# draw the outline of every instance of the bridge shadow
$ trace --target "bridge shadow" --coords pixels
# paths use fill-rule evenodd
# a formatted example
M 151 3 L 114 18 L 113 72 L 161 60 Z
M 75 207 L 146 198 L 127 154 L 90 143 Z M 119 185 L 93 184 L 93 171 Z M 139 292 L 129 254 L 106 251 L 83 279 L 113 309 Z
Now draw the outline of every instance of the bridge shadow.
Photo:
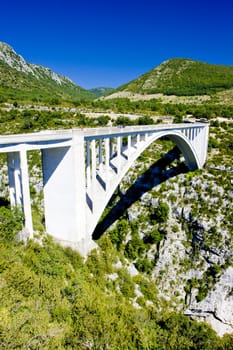
M 0 207 L 5 207 L 10 208 L 10 201 L 7 199 L 3 197 L 0 197 Z
M 105 217 L 98 223 L 93 233 L 92 238 L 97 241 L 107 229 L 124 214 L 125 211 L 134 203 L 145 193 L 149 191 L 156 186 L 169 179 L 179 174 L 188 172 L 187 166 L 183 162 L 173 167 L 172 164 L 175 160 L 179 160 L 181 152 L 176 145 L 173 149 L 168 152 L 160 159 L 156 162 L 144 173 L 135 181 L 127 191 L 123 194 L 119 192 L 121 198 Z

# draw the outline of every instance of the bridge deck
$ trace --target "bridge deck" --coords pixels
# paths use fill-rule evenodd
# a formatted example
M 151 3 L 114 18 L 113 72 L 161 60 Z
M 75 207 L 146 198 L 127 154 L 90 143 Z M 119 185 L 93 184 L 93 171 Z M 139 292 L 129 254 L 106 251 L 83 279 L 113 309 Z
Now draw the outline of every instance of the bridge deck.
M 201 123 L 197 122 L 197 123 L 166 124 L 147 125 L 139 126 L 112 127 L 92 128 L 63 129 L 57 130 L 47 130 L 38 132 L 23 134 L 18 134 L 0 135 L 0 146 L 22 144 L 26 144 L 30 145 L 30 143 L 40 145 L 40 143 L 54 141 L 66 141 L 71 140 L 74 135 L 83 135 L 86 140 L 95 138 L 108 137 L 113 137 L 119 135 L 125 136 L 136 133 L 140 133 L 151 132 L 161 130 L 179 129 L 183 129 L 196 128 L 206 126 L 206 123 Z

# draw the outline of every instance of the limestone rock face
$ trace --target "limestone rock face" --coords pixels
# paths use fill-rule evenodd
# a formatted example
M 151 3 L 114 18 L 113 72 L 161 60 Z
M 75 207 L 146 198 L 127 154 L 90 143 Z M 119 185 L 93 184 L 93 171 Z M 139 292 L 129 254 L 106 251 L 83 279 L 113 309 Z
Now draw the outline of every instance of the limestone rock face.
M 60 84 L 67 78 L 60 76 L 49 69 L 45 67 L 39 66 L 32 64 L 26 62 L 24 58 L 20 55 L 17 54 L 12 47 L 5 43 L 0 42 L 0 59 L 12 68 L 20 72 L 23 72 L 28 74 L 32 74 L 35 78 L 39 79 L 42 74 L 55 81 L 59 84 Z
M 215 283 L 215 289 L 209 292 L 207 297 L 203 300 L 201 302 L 197 302 L 194 294 L 192 295 L 190 304 L 188 310 L 184 313 L 198 319 L 198 318 L 205 319 L 209 323 L 210 323 L 217 333 L 221 336 L 226 333 L 233 333 L 233 267 L 228 267 L 225 271 L 220 278 L 219 282 Z

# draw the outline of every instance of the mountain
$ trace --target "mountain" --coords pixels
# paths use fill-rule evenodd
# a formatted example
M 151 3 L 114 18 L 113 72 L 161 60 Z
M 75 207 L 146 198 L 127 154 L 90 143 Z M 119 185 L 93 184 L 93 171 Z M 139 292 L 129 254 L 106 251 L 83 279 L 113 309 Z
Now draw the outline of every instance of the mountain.
M 114 88 L 106 87 L 99 87 L 95 88 L 89 89 L 89 91 L 100 97 L 101 96 L 105 96 L 110 94 L 114 92 L 115 90 Z
M 5 43 L 0 42 L 0 103 L 9 100 L 26 100 L 38 102 L 49 102 L 58 103 L 61 101 L 76 101 L 80 99 L 94 99 L 98 97 L 110 98 L 125 97 L 129 97 L 133 94 L 137 94 L 146 95 L 159 93 L 165 95 L 185 96 L 206 95 L 212 96 L 216 94 L 227 94 L 227 96 L 218 95 L 220 100 L 233 100 L 233 66 L 228 66 L 206 63 L 190 59 L 178 58 L 170 59 L 128 83 L 121 86 L 116 90 L 106 87 L 98 87 L 93 89 L 87 90 L 77 85 L 68 78 L 54 72 L 48 68 L 26 62 L 24 58 L 16 53 L 12 47 Z
M 122 92 L 122 91 L 145 94 L 157 93 L 161 93 L 165 95 L 190 96 L 207 94 L 208 95 L 228 89 L 233 88 L 233 66 L 227 66 L 214 64 L 210 64 L 190 59 L 177 58 L 168 60 L 132 81 L 118 88 L 117 91 Z
M 49 100 L 57 101 L 64 100 L 71 101 L 79 99 L 91 99 L 96 98 L 96 95 L 89 91 L 84 89 L 76 84 L 66 77 L 55 73 L 52 70 L 45 67 L 26 62 L 24 58 L 16 53 L 10 45 L 0 42 L 0 100 L 13 99 L 41 101 L 51 101 Z

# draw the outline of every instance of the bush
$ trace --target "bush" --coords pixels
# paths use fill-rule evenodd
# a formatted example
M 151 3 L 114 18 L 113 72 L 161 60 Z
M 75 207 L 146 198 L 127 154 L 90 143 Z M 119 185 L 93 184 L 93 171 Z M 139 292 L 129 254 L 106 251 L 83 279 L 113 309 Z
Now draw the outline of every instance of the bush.
M 146 258 L 140 259 L 139 258 L 135 264 L 135 268 L 136 267 L 138 271 L 146 273 L 150 273 L 153 268 L 153 263 L 145 257 Z
M 159 223 L 162 223 L 166 222 L 169 216 L 169 207 L 167 203 L 161 202 L 160 202 L 156 209 L 155 207 L 154 213 L 151 216 L 152 221 L 154 220 Z
M 8 241 L 12 241 L 15 237 L 18 232 L 22 229 L 22 218 L 21 211 L 19 210 L 11 210 L 8 208 L 4 207 L 0 207 L 0 239 Z
M 144 297 L 146 300 L 150 300 L 155 302 L 159 301 L 157 299 L 158 294 L 158 290 L 157 289 L 154 281 L 150 281 L 144 278 L 142 278 L 139 282 L 140 291 L 141 291 L 144 296 Z
M 151 232 L 149 238 L 150 236 L 151 243 L 157 243 L 161 241 L 163 237 L 157 228 L 153 228 L 153 230 Z
M 134 237 L 132 237 L 132 239 L 127 242 L 125 249 L 126 256 L 130 259 L 134 260 L 135 259 L 143 254 L 145 250 L 145 245 L 138 235 L 134 235 Z
M 112 242 L 112 243 L 116 245 L 117 249 L 119 249 L 125 238 L 127 234 L 128 230 L 128 222 L 124 219 L 123 219 L 119 221 L 118 222 L 116 226 L 113 230 L 111 230 L 110 234 L 110 238 Z
M 126 270 L 122 270 L 122 274 L 119 270 L 119 274 L 121 279 L 119 282 L 119 285 L 121 293 L 127 298 L 133 298 L 135 295 L 135 285 L 130 275 Z
M 219 148 L 219 144 L 218 140 L 214 139 L 216 138 L 210 137 L 209 136 L 208 147 L 211 148 Z

